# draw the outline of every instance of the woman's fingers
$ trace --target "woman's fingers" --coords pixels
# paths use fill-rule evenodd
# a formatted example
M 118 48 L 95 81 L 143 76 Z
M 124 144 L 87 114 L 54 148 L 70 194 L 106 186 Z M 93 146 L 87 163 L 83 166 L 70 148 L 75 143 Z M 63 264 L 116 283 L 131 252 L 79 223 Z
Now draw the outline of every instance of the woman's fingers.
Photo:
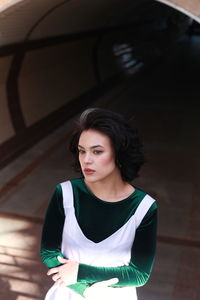
M 78 267 L 79 265 L 77 262 L 66 259 L 61 258 L 63 257 L 58 257 L 59 262 L 63 262 L 63 264 L 57 267 L 50 269 L 47 273 L 48 277 L 52 275 L 52 280 L 59 284 L 59 285 L 64 286 L 73 284 L 77 282 Z
M 62 256 L 57 256 L 58 261 L 62 264 L 64 264 L 68 262 L 68 260 L 61 257 Z
M 107 287 L 111 285 L 115 284 L 119 282 L 119 279 L 117 278 L 113 278 L 111 279 L 99 282 L 96 283 L 91 286 L 100 287 Z
M 50 268 L 52 269 L 48 270 L 47 274 L 48 276 L 58 272 L 59 271 L 59 267 L 54 267 L 56 268 Z M 68 260 L 63 258 L 59 256 L 57 257 L 58 261 L 62 264 L 64 264 L 68 263 Z
M 48 276 L 56 273 L 59 271 L 58 268 L 51 268 L 53 269 L 48 270 L 47 274 Z
M 55 281 L 56 281 L 61 278 L 60 277 L 59 273 L 56 273 L 56 274 L 52 276 L 52 280 Z
M 101 300 L 105 298 L 108 299 L 114 299 L 113 297 L 113 293 L 114 289 L 117 293 L 116 289 L 115 289 L 111 287 L 110 286 L 119 282 L 119 279 L 117 278 L 111 278 L 111 279 L 99 282 L 93 284 L 84 291 L 84 297 L 89 300 L 91 299 L 92 300 L 96 299 L 97 300 Z M 116 297 L 116 294 L 115 295 Z

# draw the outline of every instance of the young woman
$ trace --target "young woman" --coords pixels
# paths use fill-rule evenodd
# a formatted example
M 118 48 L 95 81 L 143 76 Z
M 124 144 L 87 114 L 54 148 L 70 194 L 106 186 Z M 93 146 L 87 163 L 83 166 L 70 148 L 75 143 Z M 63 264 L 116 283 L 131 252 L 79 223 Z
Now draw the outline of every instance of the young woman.
M 136 288 L 145 284 L 149 278 L 154 260 L 156 244 L 157 206 L 155 200 L 143 191 L 130 184 L 137 175 L 144 161 L 141 144 L 136 130 L 131 127 L 121 116 L 111 111 L 96 108 L 92 108 L 83 112 L 78 121 L 70 143 L 70 149 L 75 158 L 75 167 L 81 174 L 80 178 L 70 180 L 57 185 L 47 210 L 42 236 L 41 249 L 41 257 L 43 262 L 49 269 L 48 274 L 55 283 L 47 293 L 45 300 L 80 300 L 84 298 L 95 300 L 114 300 L 121 299 L 132 300 L 137 299 Z

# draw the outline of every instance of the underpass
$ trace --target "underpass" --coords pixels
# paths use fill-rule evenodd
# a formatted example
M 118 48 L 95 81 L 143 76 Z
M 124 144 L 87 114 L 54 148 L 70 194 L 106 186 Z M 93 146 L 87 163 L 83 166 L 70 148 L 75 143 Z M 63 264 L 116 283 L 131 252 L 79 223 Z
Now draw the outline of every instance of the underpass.
M 14 77 L 4 78 L 7 86 L 14 89 L 14 96 L 7 94 L 9 99 L 18 99 L 18 104 L 13 105 L 12 118 L 12 130 L 7 127 L 2 118 L 1 153 L 0 197 L 1 231 L 0 242 L 1 256 L 0 291 L 2 298 L 22 300 L 27 299 L 42 299 L 51 282 L 45 275 L 46 270 L 42 265 L 38 256 L 40 233 L 46 207 L 55 185 L 59 182 L 77 175 L 71 171 L 71 158 L 67 149 L 67 145 L 72 127 L 73 118 L 77 116 L 84 107 L 93 106 L 105 107 L 122 113 L 134 122 L 143 138 L 147 161 L 142 170 L 140 176 L 134 183 L 157 199 L 159 207 L 158 249 L 152 277 L 146 286 L 139 290 L 139 300 L 154 299 L 198 299 L 199 291 L 198 281 L 200 265 L 199 216 L 200 212 L 199 201 L 199 134 L 199 88 L 198 83 L 200 39 L 197 33 L 187 31 L 184 26 L 188 25 L 180 17 L 183 31 L 169 32 L 165 37 L 170 41 L 169 48 L 163 40 L 163 32 L 155 44 L 146 42 L 145 55 L 141 55 L 144 43 L 137 43 L 137 48 L 129 38 L 129 43 L 125 43 L 124 29 L 116 29 L 123 32 L 115 50 L 116 56 L 111 65 L 100 41 L 102 54 L 100 62 L 101 70 L 94 66 L 92 73 L 97 83 L 93 85 L 88 73 L 81 86 L 89 88 L 85 93 L 79 84 L 85 74 L 82 54 L 75 52 L 73 45 L 70 53 L 68 46 L 61 52 L 79 56 L 76 68 L 70 64 L 71 58 L 68 57 L 65 63 L 61 60 L 55 64 L 55 75 L 48 67 L 48 63 L 54 58 L 55 50 L 50 55 L 42 49 L 43 54 L 38 61 L 40 49 L 29 53 L 23 59 L 24 64 L 18 71 L 14 68 Z M 73 81 L 62 82 L 62 88 L 56 79 L 56 74 L 63 78 L 66 70 L 73 71 Z M 104 41 L 104 45 L 110 42 L 111 35 L 115 37 L 115 29 Z M 62 100 L 53 103 L 59 89 Z M 113 70 L 113 64 L 117 73 L 108 75 L 108 70 Z M 79 78 L 79 68 L 81 64 L 83 77 Z M 3 67 L 8 59 L 3 53 Z M 43 87 L 46 81 L 49 93 Z M 20 140 L 27 142 L 21 148 Z M 46 94 L 45 103 L 40 102 Z M 62 71 L 57 67 L 63 65 Z M 2 46 L 2 52 L 7 50 Z M 136 55 L 133 49 L 138 51 Z M 55 85 L 49 85 L 55 81 Z

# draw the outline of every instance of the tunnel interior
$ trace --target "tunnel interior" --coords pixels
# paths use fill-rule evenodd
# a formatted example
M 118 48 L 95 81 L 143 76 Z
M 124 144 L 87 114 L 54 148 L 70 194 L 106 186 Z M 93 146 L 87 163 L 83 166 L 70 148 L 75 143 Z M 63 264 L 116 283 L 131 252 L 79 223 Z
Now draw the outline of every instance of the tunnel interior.
M 146 162 L 135 184 L 142 188 L 158 200 L 159 212 L 158 253 L 152 278 L 145 288 L 138 291 L 139 299 L 158 300 L 199 300 L 199 274 L 200 266 L 199 249 L 200 245 L 199 236 L 200 205 L 199 196 L 200 145 L 199 130 L 199 91 L 200 43 L 199 6 L 198 1 L 190 1 L 178 0 L 174 1 L 136 0 L 83 1 L 57 0 L 14 0 L 0 3 L 0 199 L 0 220 L 1 224 L 0 247 L 0 260 L 5 268 L 10 265 L 11 257 L 15 268 L 0 274 L 0 291 L 11 299 L 41 299 L 50 283 L 43 279 L 44 269 L 38 264 L 37 251 L 40 231 L 49 197 L 56 181 L 60 182 L 66 176 L 76 175 L 70 173 L 70 163 L 66 146 L 68 131 L 72 130 L 71 119 L 87 107 L 98 105 L 121 113 L 136 124 L 144 141 Z M 26 289 L 24 293 L 20 289 L 22 281 Z M 37 198 L 34 193 L 36 189 L 41 191 Z M 30 254 L 30 261 L 23 263 Z M 30 282 L 34 284 L 34 289 L 29 287 Z M 14 229 L 19 230 L 15 238 Z
M 16 1 L 0 13 L 1 40 L 0 45 L 1 81 L 0 90 L 1 94 L 0 113 L 0 166 L 4 166 L 32 145 L 80 110 L 94 101 L 97 97 L 111 88 L 117 81 L 126 80 L 131 76 L 135 78 L 153 68 L 169 55 L 170 51 L 183 37 L 191 26 L 191 18 L 177 10 L 165 4 L 155 1 L 133 1 L 127 0 L 122 2 L 116 0 L 107 2 L 97 1 L 87 1 L 83 3 L 78 1 L 49 1 Z

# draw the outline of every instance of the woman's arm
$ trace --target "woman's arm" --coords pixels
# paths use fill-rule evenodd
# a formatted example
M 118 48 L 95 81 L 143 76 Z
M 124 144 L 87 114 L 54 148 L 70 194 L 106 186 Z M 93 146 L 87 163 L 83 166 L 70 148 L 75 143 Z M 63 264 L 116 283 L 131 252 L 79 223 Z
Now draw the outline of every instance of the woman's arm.
M 60 262 L 58 257 L 64 257 L 61 251 L 62 234 L 65 218 L 63 203 L 62 189 L 60 185 L 57 185 L 55 190 L 51 198 L 46 214 L 42 232 L 41 245 L 40 255 L 43 262 L 48 268 L 52 270 L 57 267 L 62 267 L 63 263 Z M 90 285 L 83 280 L 78 280 L 80 281 L 69 286 L 72 289 L 81 295 L 83 295 L 84 291 Z M 49 270 L 47 274 L 49 275 Z
M 60 185 L 57 185 L 55 190 L 51 198 L 46 214 L 42 232 L 41 244 L 40 255 L 43 262 L 48 268 L 52 268 L 61 265 L 56 256 L 64 257 L 61 252 L 61 248 L 62 234 L 64 223 L 65 218 L 63 205 L 62 194 L 62 190 Z
M 81 290 L 80 294 L 82 294 L 85 288 L 90 284 L 101 281 L 108 280 L 112 278 L 118 278 L 119 282 L 113 286 L 125 286 L 129 285 L 138 286 L 144 285 L 147 281 L 150 275 L 155 255 L 156 236 L 157 218 L 157 205 L 154 203 L 144 218 L 136 233 L 135 240 L 131 252 L 131 260 L 129 266 L 114 267 L 116 268 L 106 267 L 96 267 L 84 264 L 79 264 L 78 278 L 77 279 L 78 283 L 70 287 L 77 291 L 76 286 L 81 285 Z M 41 246 L 41 257 L 44 264 L 49 268 L 53 268 L 61 265 L 56 256 L 64 257 L 61 251 L 60 247 L 62 239 L 62 234 L 65 217 L 64 212 L 61 186 L 58 184 L 49 205 L 47 211 L 43 228 Z
M 113 267 L 96 267 L 88 265 L 83 264 L 79 264 L 78 281 L 84 279 L 89 283 L 93 283 L 114 278 L 118 278 L 119 282 L 113 286 L 141 286 L 145 284 L 149 278 L 151 272 L 154 259 L 155 255 L 156 243 L 157 215 L 157 206 L 155 202 L 151 207 L 138 228 L 136 232 L 135 240 L 134 241 L 131 252 L 131 260 L 129 266 Z

